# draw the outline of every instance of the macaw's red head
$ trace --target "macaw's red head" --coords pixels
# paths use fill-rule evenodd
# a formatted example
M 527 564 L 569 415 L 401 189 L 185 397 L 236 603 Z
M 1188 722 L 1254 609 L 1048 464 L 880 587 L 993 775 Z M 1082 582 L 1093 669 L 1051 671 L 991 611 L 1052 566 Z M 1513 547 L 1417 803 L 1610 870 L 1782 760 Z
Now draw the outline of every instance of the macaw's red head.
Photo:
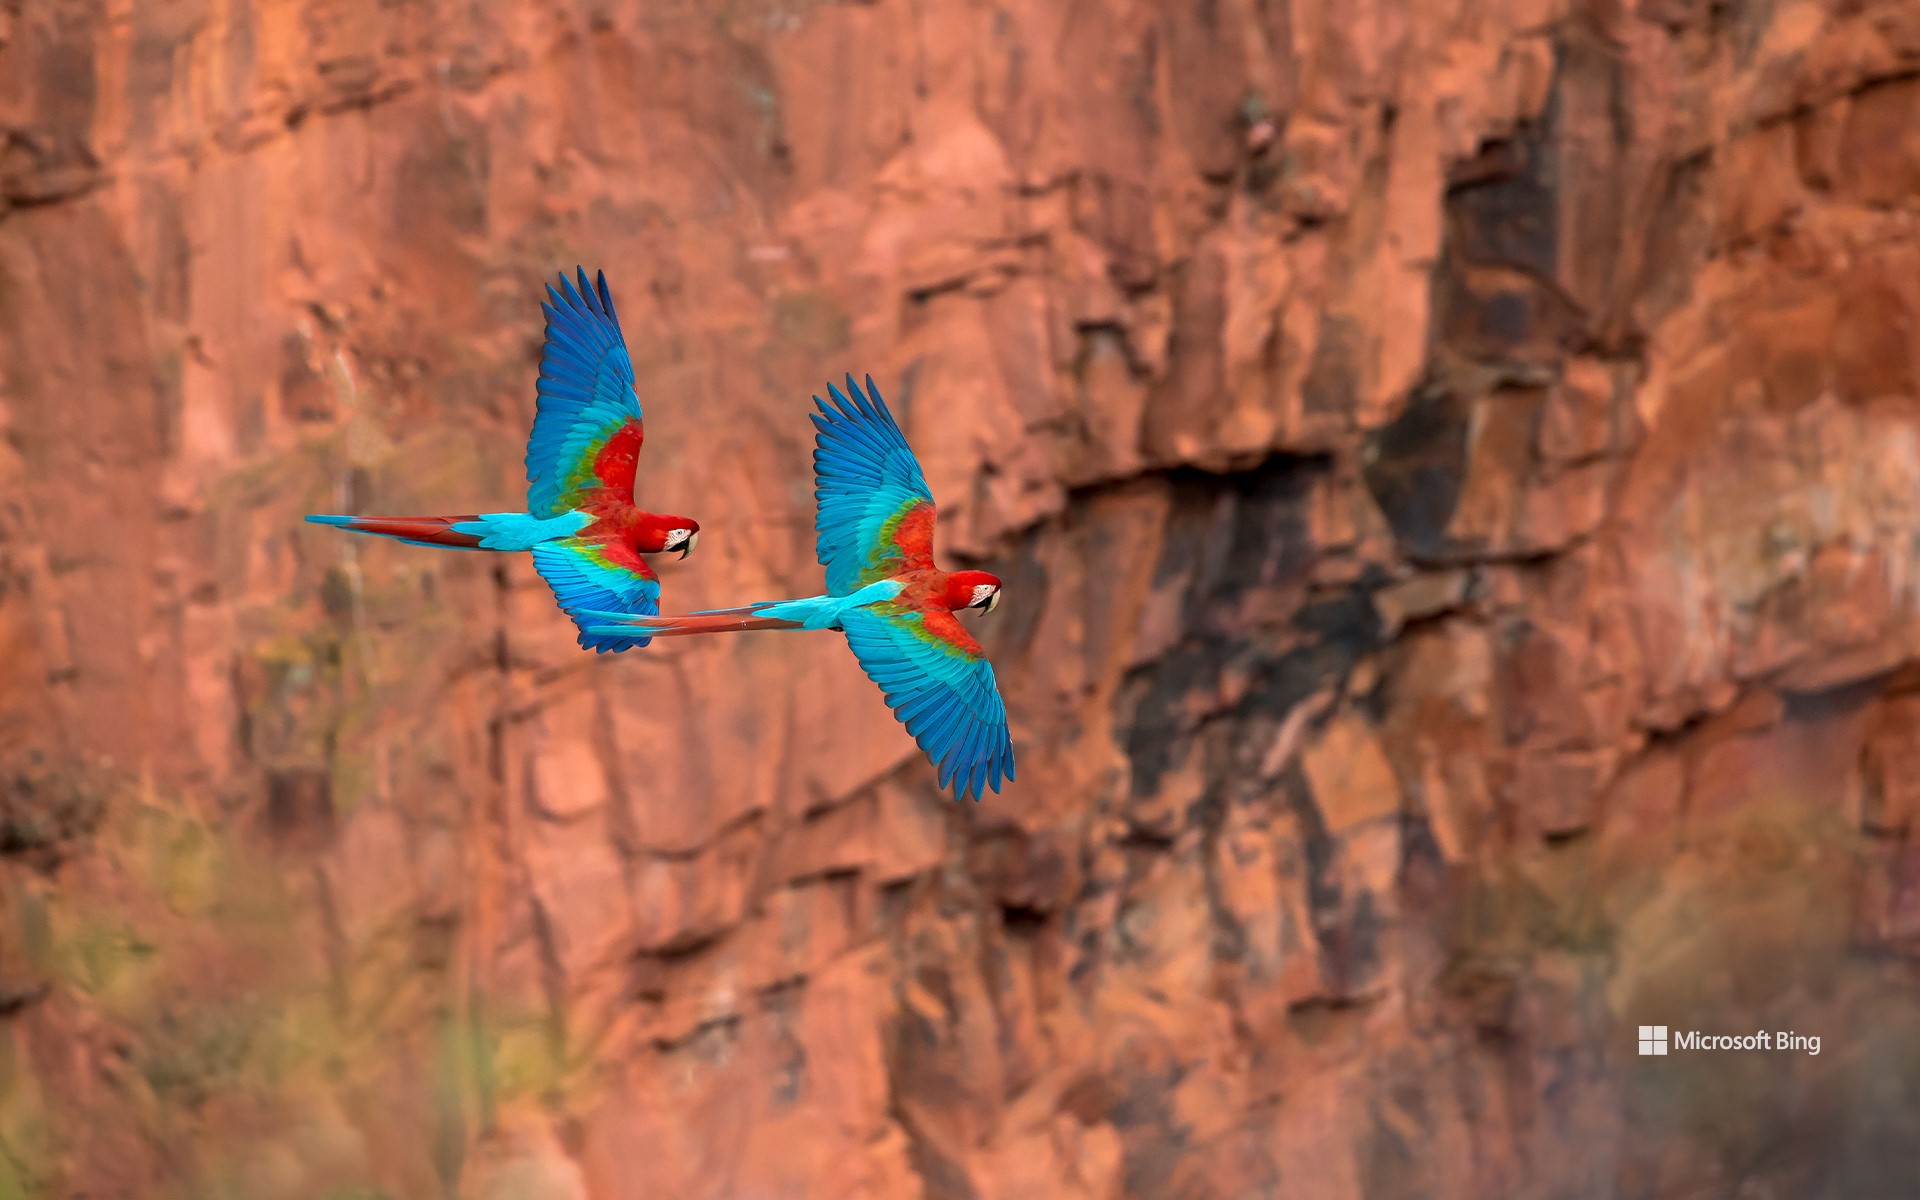
M 658 553 L 679 550 L 683 559 L 695 548 L 700 526 L 693 519 L 676 515 L 647 513 L 642 515 L 634 528 L 636 550 L 645 553 Z
M 977 608 L 990 613 L 999 602 L 1002 584 L 999 578 L 985 571 L 967 570 L 950 574 L 947 580 L 946 601 L 950 610 Z

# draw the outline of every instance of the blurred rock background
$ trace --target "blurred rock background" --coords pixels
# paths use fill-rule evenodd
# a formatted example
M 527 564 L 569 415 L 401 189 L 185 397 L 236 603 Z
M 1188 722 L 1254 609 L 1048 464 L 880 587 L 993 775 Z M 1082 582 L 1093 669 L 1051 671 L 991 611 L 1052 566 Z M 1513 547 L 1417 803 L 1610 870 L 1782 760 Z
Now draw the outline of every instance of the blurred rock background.
M 1911 1196 L 1920 1123 L 1920 338 L 1920 8 L 1905 0 L 140 0 L 0 0 L 0 1198 L 604 1200 L 1627 1197 Z M 745 636 L 588 657 L 524 559 L 435 553 L 301 525 L 307 511 L 462 512 L 517 504 L 540 334 L 540 283 L 577 263 L 607 269 L 643 383 L 646 502 L 703 520 L 702 550 L 663 566 L 669 610 L 813 591 L 807 395 L 847 370 L 873 374 L 908 428 L 941 504 L 947 561 L 998 570 L 1007 602 L 979 625 L 1015 714 L 1019 782 L 979 806 L 947 800 L 836 636 Z M 1820 1035 L 1821 1054 L 1635 1055 L 1641 1025 Z

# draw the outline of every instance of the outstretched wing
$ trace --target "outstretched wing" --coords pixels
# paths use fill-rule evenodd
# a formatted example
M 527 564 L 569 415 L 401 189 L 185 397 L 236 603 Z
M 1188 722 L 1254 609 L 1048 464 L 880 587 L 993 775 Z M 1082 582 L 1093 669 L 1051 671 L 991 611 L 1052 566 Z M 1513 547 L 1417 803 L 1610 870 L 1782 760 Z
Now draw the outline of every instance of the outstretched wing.
M 1014 779 L 1014 759 L 1004 704 L 982 649 L 950 611 L 925 612 L 884 603 L 850 610 L 841 619 L 848 642 L 866 674 L 881 688 L 889 705 L 937 768 L 940 786 L 956 785 L 959 798 L 980 798 L 986 786 L 999 793 L 1003 780 Z
M 578 287 L 561 274 L 559 288 L 548 285 L 549 302 L 541 304 L 547 321 L 539 375 L 537 409 L 525 456 L 529 512 L 542 518 L 589 506 L 602 493 L 621 503 L 632 503 L 637 458 L 644 439 L 642 412 L 634 386 L 634 373 L 603 271 L 591 287 L 582 268 L 578 268 Z
M 613 612 L 644 616 L 658 615 L 660 588 L 657 576 L 640 556 L 618 539 L 600 540 L 575 536 L 536 545 L 531 551 L 535 567 L 553 591 L 560 608 L 571 617 L 579 630 L 579 645 L 597 652 L 616 652 L 649 644 L 650 636 L 630 636 L 609 632 L 598 615 Z
M 825 569 L 828 591 L 835 595 L 847 595 L 864 585 L 908 570 L 931 567 L 935 504 L 917 461 L 869 375 L 864 396 L 849 374 L 846 380 L 851 400 L 830 384 L 831 407 L 814 397 L 820 412 L 811 416 L 817 431 L 815 452 L 817 556 Z

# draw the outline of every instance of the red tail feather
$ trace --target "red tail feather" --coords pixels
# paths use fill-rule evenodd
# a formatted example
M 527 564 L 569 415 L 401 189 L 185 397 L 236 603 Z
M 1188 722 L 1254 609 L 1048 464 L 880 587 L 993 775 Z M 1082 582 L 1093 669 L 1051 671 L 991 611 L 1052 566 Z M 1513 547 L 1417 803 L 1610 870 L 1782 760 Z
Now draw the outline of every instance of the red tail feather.
M 652 637 L 666 637 L 717 632 L 801 628 L 800 622 L 777 618 L 752 616 L 750 608 L 718 613 L 680 616 L 655 616 L 638 619 L 634 624 Z
M 476 515 L 418 517 L 355 517 L 342 527 L 354 531 L 388 536 L 458 548 L 479 548 L 481 540 L 479 536 L 453 531 L 450 525 L 477 520 Z

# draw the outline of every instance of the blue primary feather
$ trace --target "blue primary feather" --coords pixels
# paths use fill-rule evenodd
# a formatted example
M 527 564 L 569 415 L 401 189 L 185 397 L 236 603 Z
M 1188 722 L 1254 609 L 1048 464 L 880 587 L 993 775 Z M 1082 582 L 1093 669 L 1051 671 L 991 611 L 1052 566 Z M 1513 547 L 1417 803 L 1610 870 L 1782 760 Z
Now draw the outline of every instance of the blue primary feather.
M 861 606 L 843 614 L 841 620 L 849 645 L 867 675 L 881 688 L 890 707 L 938 769 L 940 787 L 956 785 L 958 797 L 979 799 L 988 786 L 998 794 L 1004 781 L 1014 780 L 1014 757 L 1005 711 L 989 661 L 957 650 L 916 627 L 923 619 L 919 613 L 878 611 Z
M 537 410 L 525 455 L 529 511 L 537 517 L 554 517 L 571 509 L 584 477 L 590 483 L 592 457 L 611 435 L 630 421 L 642 420 L 632 365 L 603 272 L 597 275 L 597 286 L 590 286 L 583 268 L 577 268 L 578 287 L 561 274 L 559 290 L 548 284 L 549 302 L 542 305 L 547 321 L 538 386 Z
M 851 399 L 829 384 L 831 406 L 813 397 L 819 412 L 810 416 L 817 430 L 815 451 L 817 555 L 826 572 L 829 593 L 846 595 L 870 580 L 869 573 L 881 567 L 890 548 L 888 523 L 916 502 L 934 503 L 918 462 L 869 375 L 864 395 L 849 373 L 846 382 Z
M 610 632 L 604 628 L 594 628 L 594 614 L 611 612 L 647 616 L 658 615 L 659 581 L 641 576 L 621 566 L 607 562 L 598 544 L 571 539 L 533 547 L 532 553 L 535 567 L 554 593 L 559 606 L 577 624 L 580 646 L 600 652 L 615 652 L 648 645 L 652 637 Z

